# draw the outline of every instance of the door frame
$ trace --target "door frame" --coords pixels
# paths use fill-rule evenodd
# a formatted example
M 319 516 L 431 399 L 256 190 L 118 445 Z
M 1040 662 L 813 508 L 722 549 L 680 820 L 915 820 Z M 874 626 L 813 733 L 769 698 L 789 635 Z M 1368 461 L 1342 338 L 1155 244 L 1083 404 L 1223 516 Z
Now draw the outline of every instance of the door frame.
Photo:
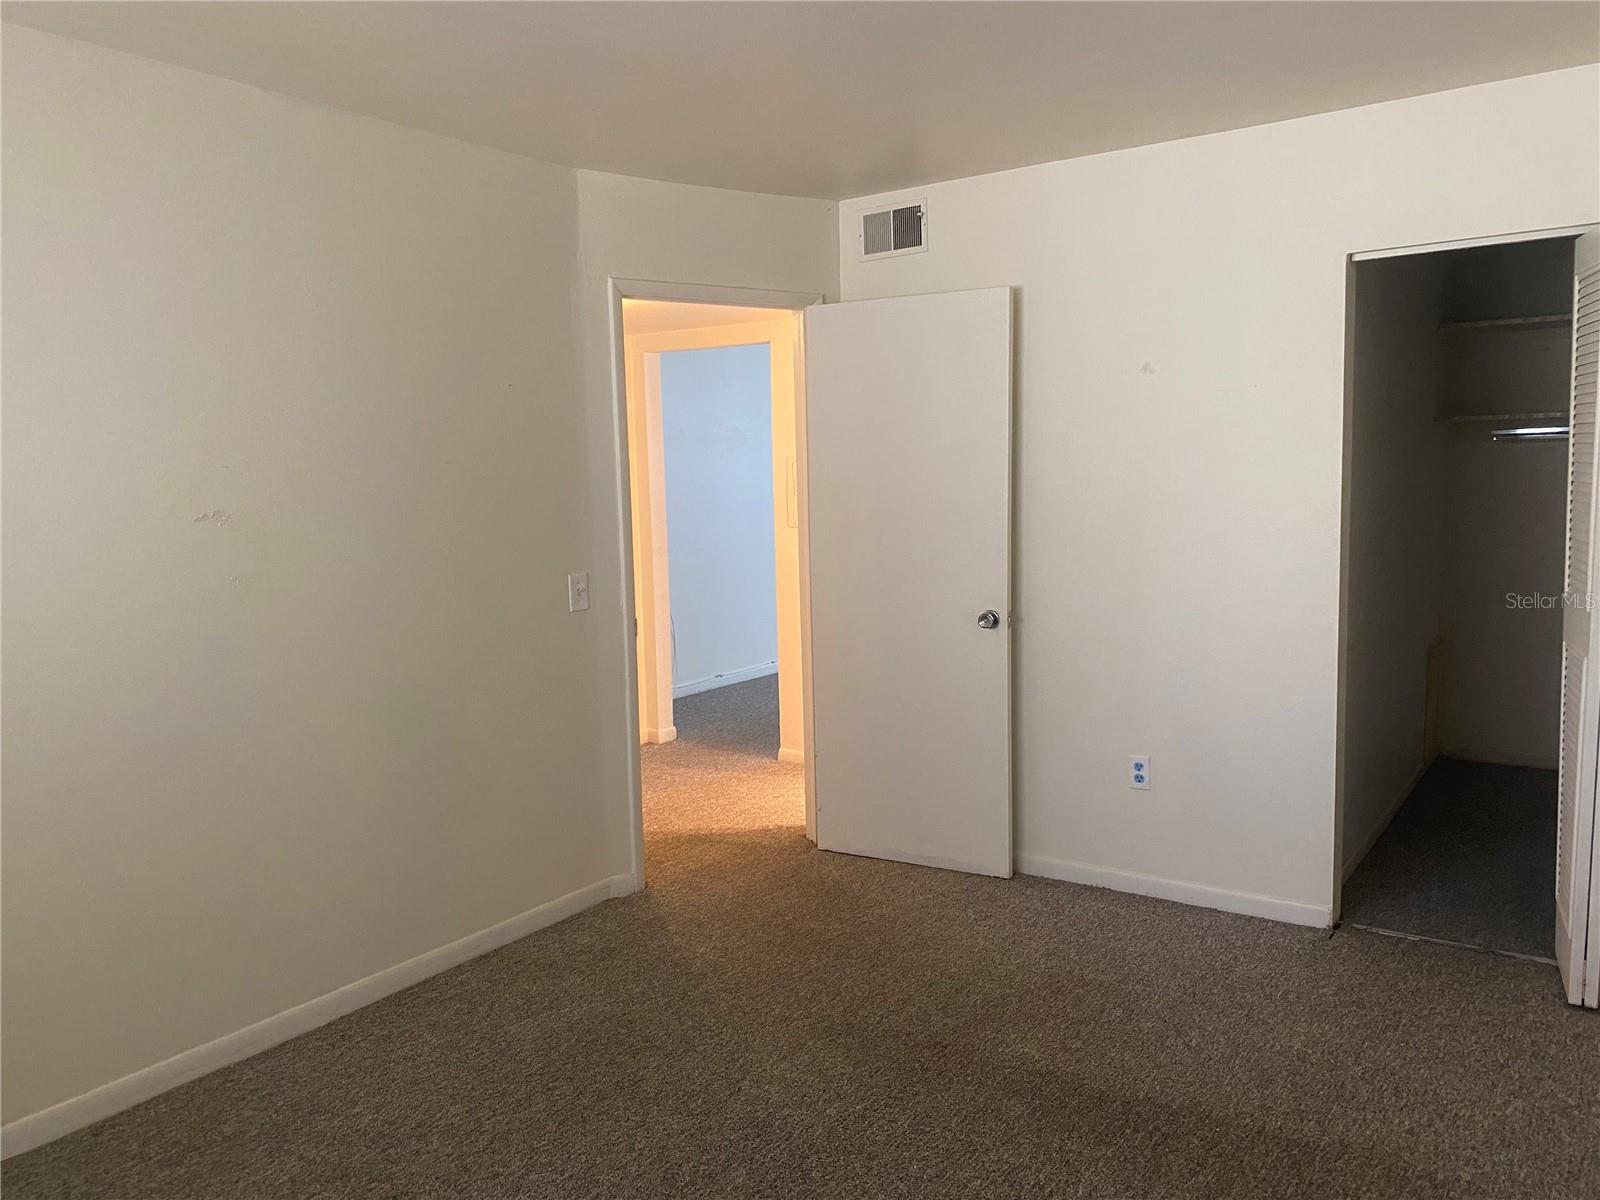
M 1346 712 L 1347 708 L 1350 545 L 1351 527 L 1350 518 L 1353 434 L 1356 267 L 1359 262 L 1578 236 L 1596 227 L 1591 223 L 1525 230 L 1487 236 L 1387 247 L 1351 252 L 1345 256 L 1345 338 L 1343 362 L 1340 539 L 1339 549 L 1336 699 L 1335 783 L 1332 810 L 1333 827 L 1330 908 L 1330 926 L 1336 926 L 1341 918 L 1342 893 L 1347 877 L 1362 860 L 1357 859 L 1346 871 L 1344 832 L 1346 773 Z M 1380 838 L 1420 778 L 1426 762 L 1401 795 L 1395 799 L 1373 842 Z M 1593 543 L 1595 578 L 1600 578 L 1600 536 Z M 1591 653 L 1600 652 L 1600 621 L 1595 621 Z M 1592 872 L 1596 895 L 1600 897 L 1600 872 Z M 1590 935 L 1595 936 L 1595 920 L 1590 915 Z M 1596 489 L 1596 502 L 1600 504 L 1600 489 Z M 1553 685 L 1560 689 L 1559 677 Z
M 626 299 L 694 303 L 797 311 L 825 301 L 823 294 L 611 276 L 607 279 L 614 455 L 614 483 L 617 499 L 619 562 L 622 598 L 618 631 L 625 646 L 622 725 L 626 732 L 629 827 L 633 888 L 640 891 L 645 885 L 642 776 L 641 771 L 638 655 L 635 635 L 636 623 L 632 483 L 627 390 L 628 365 L 622 300 Z M 794 354 L 801 611 L 801 666 L 804 715 L 806 823 L 807 837 L 815 840 L 815 803 L 813 753 L 813 722 L 810 670 L 809 563 L 803 333 L 803 321 L 798 321 Z
M 795 364 L 797 311 L 773 310 L 782 314 L 773 319 L 625 335 L 631 464 L 630 483 L 635 489 L 634 519 L 636 587 L 635 604 L 642 610 L 637 630 L 640 671 L 641 742 L 662 745 L 677 737 L 672 715 L 677 688 L 673 680 L 670 578 L 670 537 L 665 510 L 660 371 L 660 356 L 666 352 L 767 346 L 770 375 L 768 403 L 774 414 L 772 453 L 783 451 L 783 465 L 774 457 L 769 475 L 774 501 L 778 673 L 780 693 L 779 761 L 804 764 L 803 700 L 793 699 L 804 683 L 798 636 L 802 609 L 797 558 L 798 530 Z M 787 430 L 777 430 L 777 411 L 786 413 Z M 648 490 L 648 501 L 642 501 L 639 491 Z M 784 706 L 793 701 L 792 715 Z

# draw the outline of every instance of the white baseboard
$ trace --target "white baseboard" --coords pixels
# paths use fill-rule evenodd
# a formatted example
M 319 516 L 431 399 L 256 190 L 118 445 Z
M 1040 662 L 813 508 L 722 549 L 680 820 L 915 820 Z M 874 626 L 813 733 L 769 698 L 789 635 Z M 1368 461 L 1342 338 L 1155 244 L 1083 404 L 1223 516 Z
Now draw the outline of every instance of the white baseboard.
M 803 765 L 805 759 L 803 750 L 789 747 L 780 747 L 778 751 L 778 758 L 780 762 Z
M 1331 923 L 1331 911 L 1325 906 L 1174 880 L 1028 853 L 1018 853 L 1017 868 L 1023 874 L 1083 884 L 1304 926 L 1327 928 Z
M 674 699 L 716 689 L 749 680 L 777 674 L 777 665 L 775 661 L 764 663 L 687 682 L 673 687 L 672 692 Z
M 675 726 L 669 726 L 662 729 L 642 729 L 642 744 L 667 744 L 677 739 L 677 732 Z
M 634 891 L 632 875 L 610 876 L 518 915 L 191 1049 L 0 1127 L 0 1158 L 26 1152 L 173 1088 L 307 1032 L 427 978 L 549 926 L 605 900 Z

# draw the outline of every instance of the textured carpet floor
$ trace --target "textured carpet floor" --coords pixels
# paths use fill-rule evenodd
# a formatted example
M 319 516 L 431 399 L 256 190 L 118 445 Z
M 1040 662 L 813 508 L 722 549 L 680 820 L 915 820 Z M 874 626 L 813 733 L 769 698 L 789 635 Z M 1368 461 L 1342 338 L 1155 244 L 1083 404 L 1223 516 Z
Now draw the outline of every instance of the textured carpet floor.
M 1345 885 L 1341 917 L 1347 924 L 1442 939 L 1473 947 L 1550 958 L 1554 955 L 1554 866 L 1557 814 L 1557 774 L 1553 771 L 1439 759 L 1429 768 L 1390 826 Z
M 641 750 L 644 781 L 644 813 L 647 842 L 647 882 L 651 884 L 658 835 L 802 828 L 805 820 L 804 767 L 778 762 L 778 700 L 776 676 L 768 676 L 677 700 L 673 707 L 678 740 L 662 746 L 646 745 Z
M 255 1200 L 270 1197 L 960 1197 L 1186 1198 L 1575 1199 L 1600 1195 L 1600 1017 L 1565 1007 L 1550 969 L 1523 961 L 1361 934 L 1335 935 L 1038 879 L 997 880 L 812 851 L 794 821 L 797 772 L 783 768 L 789 800 L 718 802 L 721 788 L 744 792 L 769 771 L 754 753 L 714 750 L 690 737 L 645 756 L 652 799 L 648 891 L 595 909 L 5 1165 L 4 1196 Z M 670 813 L 676 759 L 701 757 L 700 816 Z

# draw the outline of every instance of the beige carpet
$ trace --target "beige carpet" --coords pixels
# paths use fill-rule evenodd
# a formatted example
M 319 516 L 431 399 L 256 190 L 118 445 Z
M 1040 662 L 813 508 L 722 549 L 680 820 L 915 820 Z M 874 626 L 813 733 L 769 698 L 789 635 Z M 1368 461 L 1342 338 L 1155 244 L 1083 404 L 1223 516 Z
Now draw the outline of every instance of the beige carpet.
M 1335 935 L 1037 879 L 998 880 L 814 852 L 798 826 L 797 774 L 753 752 L 754 727 L 725 716 L 646 756 L 652 802 L 648 891 L 605 905 L 5 1165 L 5 1198 L 432 1197 L 953 1198 L 1090 1197 L 1113 1200 L 1372 1197 L 1381 1200 L 1600 1197 L 1600 1016 L 1567 1009 L 1548 966 L 1363 933 Z M 768 776 L 787 790 L 781 802 L 753 790 Z
M 662 746 L 648 745 L 641 748 L 648 876 L 651 841 L 665 834 L 717 833 L 803 827 L 805 818 L 803 767 L 778 762 L 778 710 L 776 676 L 769 676 L 676 700 L 673 713 L 679 740 Z

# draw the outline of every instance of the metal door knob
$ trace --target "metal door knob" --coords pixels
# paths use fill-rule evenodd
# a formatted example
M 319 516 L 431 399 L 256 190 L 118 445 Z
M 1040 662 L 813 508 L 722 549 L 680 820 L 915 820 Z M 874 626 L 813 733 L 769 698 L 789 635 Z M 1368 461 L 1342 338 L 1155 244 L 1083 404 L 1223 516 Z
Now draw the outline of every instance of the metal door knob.
M 978 624 L 981 629 L 990 630 L 997 628 L 1000 622 L 999 614 L 994 610 L 990 609 L 983 612 L 978 619 Z

